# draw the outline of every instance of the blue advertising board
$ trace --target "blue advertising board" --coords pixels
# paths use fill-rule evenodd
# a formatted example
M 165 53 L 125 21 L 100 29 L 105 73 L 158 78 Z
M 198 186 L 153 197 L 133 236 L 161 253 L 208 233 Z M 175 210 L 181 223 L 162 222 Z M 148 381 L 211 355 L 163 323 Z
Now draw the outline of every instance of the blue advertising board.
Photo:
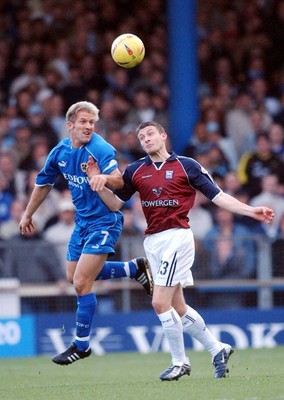
M 64 351 L 74 339 L 75 313 L 42 313 L 15 319 L 6 319 L 0 320 L 0 357 L 20 357 L 38 355 L 53 355 Z M 92 352 L 96 355 L 103 355 L 107 353 L 130 351 L 144 353 L 163 351 L 169 351 L 168 345 L 157 317 L 153 311 L 145 312 L 117 313 L 95 316 L 91 339 Z M 271 348 L 280 345 L 284 345 L 284 308 L 263 311 L 255 310 L 220 310 L 200 311 L 203 317 L 212 333 L 217 339 L 230 344 L 235 348 L 243 349 L 248 348 Z M 185 347 L 197 350 L 202 350 L 202 346 L 188 335 L 185 335 Z
M 135 312 L 127 314 L 119 313 L 105 315 L 97 315 L 94 321 L 91 342 L 92 352 L 97 355 L 101 355 L 112 352 L 119 352 L 136 351 L 143 353 L 162 351 L 169 351 L 168 345 L 157 317 L 153 311 Z M 202 312 L 207 325 L 216 338 L 237 348 L 250 348 L 273 347 L 284 344 L 284 309 L 275 309 L 267 311 L 247 310 L 230 311 L 224 310 L 213 310 Z M 75 314 L 66 313 L 57 315 L 51 314 L 40 314 L 36 320 L 37 354 L 55 354 L 64 351 L 70 344 L 74 338 Z M 201 350 L 202 346 L 188 335 L 185 335 L 185 343 L 187 348 L 192 348 L 196 350 Z
M 31 316 L 20 317 L 22 318 L 12 319 L 0 319 L 0 357 L 23 357 L 32 356 L 36 355 L 35 326 L 35 318 Z

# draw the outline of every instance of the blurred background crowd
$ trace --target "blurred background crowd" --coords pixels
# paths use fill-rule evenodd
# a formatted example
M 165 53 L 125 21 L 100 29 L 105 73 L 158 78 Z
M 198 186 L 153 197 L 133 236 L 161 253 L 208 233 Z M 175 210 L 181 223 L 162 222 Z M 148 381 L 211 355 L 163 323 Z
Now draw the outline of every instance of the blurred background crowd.
M 0 240 L 6 244 L 1 251 L 0 276 L 9 275 L 17 263 L 31 264 L 31 250 L 16 259 L 15 245 L 31 240 L 18 234 L 18 223 L 34 184 L 35 174 L 43 166 L 49 150 L 66 136 L 65 115 L 67 108 L 76 101 L 85 100 L 95 103 L 101 111 L 97 131 L 116 148 L 121 172 L 129 162 L 144 156 L 135 136 L 135 128 L 142 120 L 155 120 L 168 129 L 170 88 L 168 83 L 166 2 L 162 0 L 145 0 L 139 3 L 128 0 L 75 0 L 1 0 L 0 9 Z M 252 277 L 255 272 L 251 240 L 239 240 L 253 233 L 267 236 L 283 258 L 284 204 L 284 57 L 283 47 L 284 27 L 284 1 L 262 0 L 202 0 L 197 2 L 198 65 L 199 79 L 197 99 L 200 112 L 194 131 L 188 133 L 188 144 L 182 155 L 193 157 L 207 169 L 223 190 L 244 201 L 254 205 L 263 204 L 273 208 L 276 214 L 274 222 L 269 227 L 254 223 L 246 218 L 237 218 L 223 210 L 217 210 L 200 194 L 190 215 L 191 225 L 199 248 L 206 254 L 211 277 Z M 63 260 L 66 245 L 73 227 L 74 210 L 64 181 L 60 180 L 36 214 L 37 231 L 31 238 L 48 247 L 62 240 L 62 249 L 58 252 L 48 251 L 43 278 L 27 275 L 25 265 L 20 280 L 53 281 L 63 279 L 63 272 L 54 266 L 60 261 L 52 260 L 51 253 Z M 113 61 L 110 54 L 111 43 L 120 33 L 132 32 L 143 39 L 146 50 L 145 60 L 139 66 L 131 70 L 120 68 Z M 142 234 L 146 225 L 138 201 L 134 198 L 124 209 L 126 222 L 123 235 Z M 275 261 L 275 276 L 283 274 L 283 264 L 277 255 Z M 13 237 L 13 249 L 9 244 Z

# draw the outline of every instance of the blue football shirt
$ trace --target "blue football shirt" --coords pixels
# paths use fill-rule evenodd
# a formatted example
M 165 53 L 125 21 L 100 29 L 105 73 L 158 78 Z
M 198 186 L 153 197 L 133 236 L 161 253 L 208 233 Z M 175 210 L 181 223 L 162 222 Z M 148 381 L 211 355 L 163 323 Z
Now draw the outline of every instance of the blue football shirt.
M 44 166 L 37 176 L 36 181 L 36 186 L 54 185 L 56 179 L 61 173 L 67 181 L 76 210 L 77 216 L 81 218 L 96 217 L 104 215 L 111 212 L 105 205 L 100 198 L 97 193 L 92 190 L 89 185 L 89 181 L 86 173 L 86 169 L 88 158 L 91 155 L 98 164 L 100 169 L 103 174 L 108 174 L 117 168 L 116 154 L 116 150 L 98 134 L 94 133 L 89 143 L 79 148 L 73 148 L 71 142 L 70 138 L 66 138 L 59 142 L 51 151 L 48 156 Z

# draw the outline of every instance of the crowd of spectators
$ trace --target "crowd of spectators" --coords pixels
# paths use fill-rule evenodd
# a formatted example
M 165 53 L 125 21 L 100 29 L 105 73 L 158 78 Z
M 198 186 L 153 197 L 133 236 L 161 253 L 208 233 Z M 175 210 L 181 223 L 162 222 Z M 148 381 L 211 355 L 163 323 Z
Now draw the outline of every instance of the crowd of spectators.
M 70 105 L 79 100 L 87 100 L 96 104 L 100 110 L 100 119 L 97 126 L 98 132 L 116 147 L 120 169 L 143 155 L 135 137 L 135 126 L 143 120 L 157 120 L 168 130 L 169 124 L 168 104 L 170 93 L 167 77 L 167 25 L 166 2 L 162 0 L 145 0 L 139 3 L 128 0 L 98 0 L 91 2 L 83 0 L 2 0 L 0 7 L 0 238 L 4 241 L 16 235 L 19 218 L 33 186 L 36 172 L 42 167 L 50 149 L 67 134 L 65 127 L 65 112 Z M 260 233 L 274 240 L 283 229 L 284 175 L 284 55 L 282 48 L 284 29 L 284 1 L 206 0 L 198 2 L 197 18 L 199 82 L 197 97 L 200 113 L 194 131 L 188 133 L 188 144 L 182 155 L 193 157 L 203 165 L 225 191 L 249 203 L 258 204 L 259 199 L 276 210 L 275 224 L 269 230 L 243 218 L 233 220 L 234 229 L 219 232 L 217 215 L 211 205 L 201 197 L 192 211 L 192 226 L 198 241 L 217 235 L 214 258 L 210 263 L 222 271 L 225 253 L 230 269 L 241 261 L 243 246 L 235 246 L 234 231 Z M 138 67 L 128 70 L 118 67 L 113 61 L 110 54 L 111 43 L 118 34 L 132 32 L 141 37 L 146 47 L 146 57 Z M 36 215 L 39 232 L 48 241 L 52 235 L 52 225 L 56 223 L 55 230 L 62 225 L 62 205 L 69 201 L 65 182 L 60 180 Z M 126 206 L 136 217 L 132 219 L 133 227 L 128 227 L 127 232 L 142 233 L 145 226 L 136 200 Z M 244 276 L 253 270 L 251 263 Z M 207 224 L 199 224 L 201 216 Z M 210 276 L 217 276 L 217 270 Z

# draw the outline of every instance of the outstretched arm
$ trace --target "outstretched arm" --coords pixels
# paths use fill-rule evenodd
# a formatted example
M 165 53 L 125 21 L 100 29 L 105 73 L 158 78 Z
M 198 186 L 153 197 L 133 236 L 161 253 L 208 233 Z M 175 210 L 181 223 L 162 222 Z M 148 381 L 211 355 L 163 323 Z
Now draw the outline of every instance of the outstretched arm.
M 92 190 L 96 191 L 102 200 L 112 212 L 118 211 L 122 207 L 123 203 L 120 199 L 118 199 L 112 191 L 106 187 L 106 183 L 105 178 L 109 175 L 103 175 L 100 170 L 97 164 L 92 157 L 89 157 L 87 168 L 87 174 L 89 178 L 89 183 Z
M 32 218 L 33 215 L 38 208 L 46 198 L 52 187 L 53 186 L 47 185 L 43 186 L 35 186 L 32 193 L 29 201 L 28 204 L 19 224 L 19 229 L 22 234 L 31 233 L 35 227 Z
M 213 200 L 214 204 L 227 210 L 241 215 L 248 216 L 258 221 L 266 223 L 270 223 L 275 215 L 273 210 L 265 206 L 253 207 L 241 202 L 228 194 L 222 192 L 217 198 Z
M 105 187 L 102 190 L 98 191 L 97 192 L 100 197 L 110 210 L 114 212 L 120 210 L 124 203 L 109 189 Z

